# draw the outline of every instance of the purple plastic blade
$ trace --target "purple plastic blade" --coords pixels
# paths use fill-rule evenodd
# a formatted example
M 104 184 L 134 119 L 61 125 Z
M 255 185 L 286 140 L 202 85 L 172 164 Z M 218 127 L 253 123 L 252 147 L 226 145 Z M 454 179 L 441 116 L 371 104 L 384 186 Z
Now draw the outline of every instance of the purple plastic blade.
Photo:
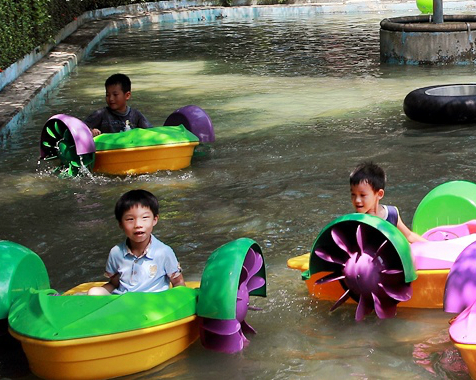
M 386 276 L 391 276 L 402 275 L 403 280 L 404 278 L 404 271 L 401 269 L 385 269 L 380 272 Z
M 244 321 L 242 322 L 241 323 L 242 331 L 246 334 L 248 333 L 255 334 L 257 333 L 255 329 L 245 321 Z
M 239 285 L 243 284 L 244 283 L 246 284 L 250 278 L 247 268 L 244 266 L 242 266 L 242 269 L 240 274 Z
M 381 270 L 380 275 L 381 283 L 387 286 L 393 287 L 398 286 L 405 284 L 405 276 L 403 270 Z
M 357 227 L 356 234 L 357 243 L 359 248 L 360 253 L 363 253 L 364 251 L 364 242 L 362 229 L 362 225 L 360 223 Z
M 412 290 L 411 286 L 406 284 L 402 284 L 398 286 L 393 286 L 385 285 L 379 282 L 379 286 L 389 297 L 394 299 L 398 301 L 408 301 L 412 296 Z
M 370 256 L 375 258 L 379 250 L 385 243 L 381 244 L 378 248 L 374 245 L 379 241 L 376 239 L 376 233 L 380 234 L 378 231 L 372 228 L 365 224 L 359 224 L 357 228 L 356 235 L 357 242 L 359 246 L 360 252 L 362 254 L 366 254 Z
M 237 295 L 236 312 L 236 319 L 238 322 L 242 322 L 245 318 L 248 310 L 249 299 L 249 295 L 247 287 L 243 282 L 239 287 Z
M 373 304 L 372 301 L 365 297 L 361 296 L 360 297 L 356 311 L 355 318 L 358 322 L 359 321 L 363 320 L 365 316 L 366 315 L 372 312 L 373 308 Z
M 249 270 L 254 266 L 256 259 L 256 252 L 252 249 L 250 248 L 245 256 L 244 263 L 243 261 L 243 266 L 247 268 L 249 272 Z
M 386 297 L 380 297 L 374 294 L 372 294 L 372 295 L 374 302 L 375 311 L 378 317 L 382 319 L 395 317 L 396 313 L 396 311 L 397 303 L 391 299 Z
M 334 273 L 329 274 L 319 279 L 314 283 L 317 285 L 319 285 L 335 281 L 344 279 L 346 277 L 341 273 L 334 272 Z
M 237 333 L 230 335 L 222 335 L 211 333 L 204 329 L 200 329 L 200 335 L 201 341 L 204 347 L 215 351 L 227 353 L 232 354 L 240 351 L 248 344 L 248 340 L 246 339 L 240 329 Z
M 262 278 L 257 276 L 253 276 L 248 282 L 247 287 L 249 292 L 253 291 L 253 290 L 261 288 L 265 283 L 266 281 Z
M 456 259 L 451 269 L 446 282 L 444 297 L 444 311 L 451 313 L 458 313 L 462 311 L 473 304 L 476 300 L 476 242 L 466 247 Z
M 346 234 L 342 232 L 335 228 L 334 227 L 331 231 L 331 235 L 334 241 L 337 245 L 340 248 L 345 252 L 349 254 L 354 253 L 351 247 L 344 241 Z
M 315 252 L 316 255 L 323 260 L 329 262 L 344 265 L 347 259 L 333 255 L 332 256 L 328 253 L 319 249 L 316 249 Z
M 231 335 L 237 333 L 240 329 L 240 323 L 236 319 L 232 320 L 219 320 L 211 319 L 205 318 L 207 319 L 203 319 L 202 328 L 212 333 L 219 335 Z
M 263 260 L 262 256 L 258 253 L 257 254 L 254 250 L 250 249 L 247 254 L 245 258 L 243 266 L 244 265 L 247 269 L 248 271 L 250 276 L 254 276 L 257 272 L 258 273 L 261 268 L 263 264 Z
M 384 240 L 384 242 L 380 245 L 375 254 L 375 259 L 377 259 L 384 256 L 386 252 L 386 248 L 389 246 L 388 241 L 389 240 Z
M 348 299 L 349 299 L 350 295 L 350 291 L 348 288 L 343 295 L 337 301 L 331 308 L 330 311 L 333 311 L 340 306 Z

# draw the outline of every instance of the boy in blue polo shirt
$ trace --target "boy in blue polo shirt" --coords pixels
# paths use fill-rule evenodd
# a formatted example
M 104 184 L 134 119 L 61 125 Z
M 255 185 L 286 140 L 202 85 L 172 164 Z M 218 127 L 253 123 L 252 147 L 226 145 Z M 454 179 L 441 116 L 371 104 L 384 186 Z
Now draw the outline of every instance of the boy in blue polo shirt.
M 159 206 L 157 198 L 147 190 L 131 190 L 121 196 L 115 207 L 115 216 L 126 236 L 126 240 L 112 248 L 107 261 L 105 274 L 110 280 L 101 287 L 93 287 L 88 291 L 88 295 L 122 294 L 126 292 L 158 292 L 167 290 L 171 286 L 185 286 L 180 266 L 172 249 L 152 235 L 153 227 L 157 224 L 159 217 Z

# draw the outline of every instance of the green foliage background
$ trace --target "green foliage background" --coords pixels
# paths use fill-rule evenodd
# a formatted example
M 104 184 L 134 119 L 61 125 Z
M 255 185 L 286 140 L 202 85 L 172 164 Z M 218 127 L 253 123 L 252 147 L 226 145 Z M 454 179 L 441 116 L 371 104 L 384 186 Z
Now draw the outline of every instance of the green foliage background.
M 48 42 L 53 41 L 58 32 L 66 25 L 85 12 L 91 10 L 145 2 L 145 0 L 0 0 L 0 70 L 6 68 L 32 51 L 36 47 Z

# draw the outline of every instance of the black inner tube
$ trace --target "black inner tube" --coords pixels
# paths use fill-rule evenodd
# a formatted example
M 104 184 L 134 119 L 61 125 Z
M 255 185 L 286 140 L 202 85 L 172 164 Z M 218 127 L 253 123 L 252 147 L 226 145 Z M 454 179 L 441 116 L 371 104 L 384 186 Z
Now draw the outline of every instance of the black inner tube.
M 420 122 L 432 124 L 445 124 L 476 123 L 476 84 L 451 84 L 447 85 L 431 86 L 417 89 L 411 92 L 405 97 L 403 106 L 405 114 L 411 119 Z
M 425 93 L 431 96 L 451 96 L 455 97 L 468 96 L 472 96 L 476 97 L 476 84 L 467 84 L 463 85 L 453 85 L 433 87 L 426 90 Z

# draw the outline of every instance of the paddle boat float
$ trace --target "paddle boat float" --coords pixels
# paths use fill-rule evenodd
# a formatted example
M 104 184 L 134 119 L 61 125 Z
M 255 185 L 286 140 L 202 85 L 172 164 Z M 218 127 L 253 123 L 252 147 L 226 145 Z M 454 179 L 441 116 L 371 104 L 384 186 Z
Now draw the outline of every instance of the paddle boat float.
M 426 195 L 416 210 L 413 222 L 413 230 L 431 241 L 414 243 L 410 246 L 404 236 L 396 227 L 380 218 L 364 214 L 349 214 L 336 219 L 323 228 L 314 242 L 311 252 L 288 260 L 288 267 L 300 270 L 311 295 L 320 299 L 336 301 L 331 311 L 347 301 L 358 303 L 355 319 L 360 320 L 374 309 L 381 319 L 396 316 L 396 306 L 420 308 L 443 308 L 445 285 L 450 271 L 459 254 L 469 247 L 475 246 L 476 236 L 476 184 L 464 181 L 454 181 L 440 185 Z M 466 222 L 463 226 L 454 226 Z
M 266 279 L 264 259 L 259 245 L 251 239 L 242 238 L 223 245 L 212 253 L 207 261 L 199 286 L 175 287 L 160 293 L 126 293 L 122 295 L 93 296 L 73 295 L 103 283 L 88 283 L 79 285 L 61 295 L 51 288 L 48 275 L 44 264 L 38 255 L 27 248 L 9 241 L 0 241 L 0 319 L 8 318 L 8 328 L 11 335 L 20 341 L 33 374 L 45 379 L 104 379 L 122 376 L 150 369 L 177 355 L 200 337 L 205 348 L 232 354 L 243 349 L 249 343 L 244 334 L 256 332 L 245 320 L 249 306 L 249 296 L 266 296 Z
M 347 301 L 358 303 L 355 318 L 361 320 L 374 309 L 379 318 L 395 317 L 397 306 L 420 308 L 443 308 L 446 312 L 459 314 L 450 322 L 449 335 L 468 367 L 471 376 L 476 380 L 476 184 L 464 181 L 452 181 L 438 186 L 428 193 L 419 204 L 413 219 L 413 230 L 424 237 L 429 242 L 416 242 L 410 246 L 402 233 L 391 224 L 379 218 L 363 214 L 349 214 L 336 219 L 323 228 L 313 245 L 311 252 L 288 260 L 288 267 L 300 270 L 311 295 L 319 299 L 335 301 L 332 311 Z
M 176 110 L 164 121 L 164 126 L 145 129 L 138 128 L 118 133 L 105 133 L 93 138 L 87 125 L 75 117 L 63 114 L 57 114 L 48 119 L 43 128 L 40 139 L 40 160 L 59 160 L 59 169 L 71 176 L 77 175 L 84 168 L 99 173 L 117 175 L 140 174 L 151 173 L 161 170 L 179 170 L 189 166 L 196 147 L 201 143 L 209 143 L 215 140 L 214 129 L 210 118 L 204 110 L 194 105 L 189 105 Z

